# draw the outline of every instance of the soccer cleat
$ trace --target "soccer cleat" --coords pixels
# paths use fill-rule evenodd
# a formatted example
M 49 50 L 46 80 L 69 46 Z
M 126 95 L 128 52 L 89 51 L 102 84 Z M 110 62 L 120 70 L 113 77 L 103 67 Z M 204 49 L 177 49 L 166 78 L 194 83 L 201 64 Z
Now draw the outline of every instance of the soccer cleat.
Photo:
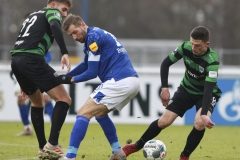
M 138 151 L 139 149 L 136 148 L 136 144 L 134 143 L 130 144 L 126 144 L 126 145 L 122 147 L 122 149 L 126 156 L 127 156 L 133 153 Z
M 47 143 L 44 147 L 43 150 L 44 152 L 49 154 L 50 158 L 55 160 L 55 159 L 59 160 L 58 159 L 64 156 L 64 152 L 62 151 L 62 147 L 59 145 L 51 145 L 48 141 Z
M 179 159 L 180 160 L 189 160 L 189 157 L 187 157 L 183 154 L 182 153 Z
M 126 156 L 123 150 L 121 149 L 123 148 L 120 148 L 112 152 L 112 154 L 109 160 L 126 160 Z
M 16 134 L 16 136 L 29 136 L 33 135 L 33 133 L 31 129 L 29 128 L 24 129 L 21 133 Z
M 62 157 L 57 160 L 76 160 L 76 158 L 72 158 Z
M 43 151 L 41 148 L 38 152 L 38 156 L 40 160 L 49 160 L 50 157 L 48 153 L 43 152 Z

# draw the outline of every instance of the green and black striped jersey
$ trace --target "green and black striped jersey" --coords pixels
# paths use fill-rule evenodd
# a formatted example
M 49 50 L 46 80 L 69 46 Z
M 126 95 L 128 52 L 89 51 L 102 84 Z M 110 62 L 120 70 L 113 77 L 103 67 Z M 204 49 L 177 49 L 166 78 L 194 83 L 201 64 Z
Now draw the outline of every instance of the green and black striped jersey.
M 192 49 L 190 41 L 186 41 L 181 45 L 176 48 L 173 52 L 169 54 L 169 57 L 173 63 L 174 63 L 183 58 L 183 59 L 185 66 L 185 74 L 181 82 L 181 86 L 183 86 L 190 94 L 199 95 L 203 95 L 204 91 L 204 87 L 205 81 L 209 82 L 217 82 L 218 73 L 219 65 L 219 61 L 218 54 L 213 50 L 209 47 L 208 47 L 207 51 L 204 55 L 200 56 L 196 56 L 192 53 Z M 220 97 L 222 91 L 218 88 L 217 83 L 216 84 L 213 90 L 213 94 L 219 95 Z
M 58 9 L 46 8 L 46 7 L 36 12 L 31 13 L 23 23 L 17 39 L 15 43 L 14 49 L 10 51 L 12 55 L 18 53 L 26 52 L 29 53 L 42 55 L 44 56 L 48 51 L 52 45 L 53 41 L 54 41 L 54 37 L 49 23 L 53 20 L 57 20 L 61 25 L 62 21 L 62 17 L 60 12 Z

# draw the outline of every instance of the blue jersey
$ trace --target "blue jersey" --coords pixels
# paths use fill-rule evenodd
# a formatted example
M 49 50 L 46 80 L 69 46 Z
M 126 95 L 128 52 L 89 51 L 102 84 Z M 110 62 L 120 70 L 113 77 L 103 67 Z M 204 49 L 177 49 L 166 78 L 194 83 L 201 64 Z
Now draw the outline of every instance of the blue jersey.
M 131 62 L 126 50 L 114 35 L 106 31 L 96 27 L 89 27 L 87 31 L 84 47 L 84 52 L 85 54 L 84 61 L 80 64 L 74 69 L 66 75 L 74 76 L 74 82 L 80 82 L 95 78 L 98 76 L 102 82 L 104 82 L 113 78 L 117 81 L 123 79 L 127 77 L 138 77 L 137 73 L 134 69 Z

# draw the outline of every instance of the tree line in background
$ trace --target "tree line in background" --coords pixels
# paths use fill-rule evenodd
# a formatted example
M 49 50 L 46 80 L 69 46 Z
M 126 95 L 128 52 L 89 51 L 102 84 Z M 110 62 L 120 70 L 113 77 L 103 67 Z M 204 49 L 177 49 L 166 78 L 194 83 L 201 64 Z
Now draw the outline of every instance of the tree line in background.
M 82 0 L 73 0 L 74 6 L 69 12 L 80 15 L 83 14 L 82 10 L 87 11 L 85 20 L 87 21 L 89 26 L 97 26 L 111 32 L 119 38 L 142 39 L 172 39 L 189 40 L 189 32 L 196 26 L 203 25 L 210 29 L 211 33 L 211 46 L 218 48 L 226 48 L 237 49 L 239 48 L 240 26 L 239 20 L 240 4 L 240 0 L 182 0 L 178 1 L 174 0 L 88 0 L 88 5 L 83 7 L 84 4 Z M 0 30 L 1 34 L 0 45 L 13 45 L 16 39 L 25 14 L 31 12 L 38 10 L 46 6 L 48 0 L 0 0 L 1 4 L 0 15 Z M 71 37 L 64 34 L 67 45 L 71 46 L 75 45 Z

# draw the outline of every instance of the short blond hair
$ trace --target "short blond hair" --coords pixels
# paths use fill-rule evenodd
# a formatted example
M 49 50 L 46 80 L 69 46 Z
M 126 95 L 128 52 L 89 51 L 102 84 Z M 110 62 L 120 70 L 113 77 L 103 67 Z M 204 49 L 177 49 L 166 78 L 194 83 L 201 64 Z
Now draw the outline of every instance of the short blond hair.
M 71 24 L 72 25 L 76 25 L 74 26 L 78 27 L 80 26 L 82 22 L 84 22 L 80 16 L 76 15 L 69 13 L 71 14 L 68 14 L 66 18 L 64 20 L 62 25 L 62 29 L 65 31 L 69 31 L 68 30 Z

